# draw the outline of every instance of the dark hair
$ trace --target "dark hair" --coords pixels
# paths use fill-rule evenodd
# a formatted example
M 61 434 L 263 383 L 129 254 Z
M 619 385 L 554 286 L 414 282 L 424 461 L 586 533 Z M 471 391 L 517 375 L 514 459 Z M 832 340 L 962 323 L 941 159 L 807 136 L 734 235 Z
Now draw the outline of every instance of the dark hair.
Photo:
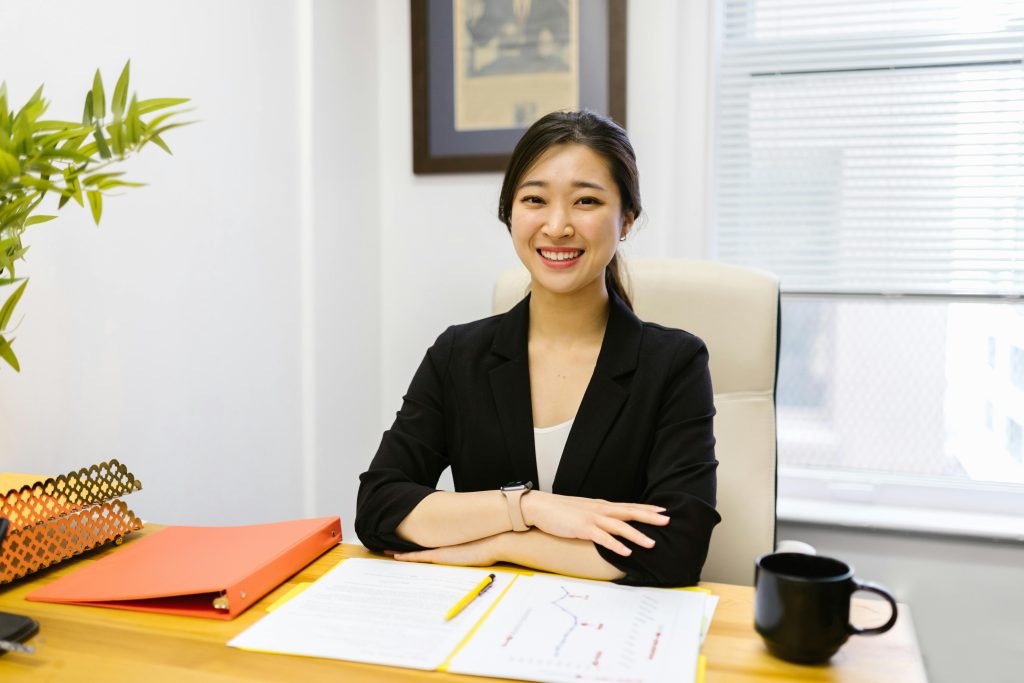
M 564 144 L 580 144 L 589 148 L 605 160 L 619 191 L 624 216 L 631 215 L 634 220 L 639 217 L 641 210 L 638 173 L 634 151 L 624 129 L 611 119 L 594 111 L 551 112 L 538 120 L 526 131 L 513 150 L 504 178 L 499 199 L 498 218 L 511 230 L 511 221 L 516 189 L 523 176 L 542 154 L 555 145 Z M 605 270 L 606 284 L 632 309 L 632 302 L 625 288 L 617 252 Z

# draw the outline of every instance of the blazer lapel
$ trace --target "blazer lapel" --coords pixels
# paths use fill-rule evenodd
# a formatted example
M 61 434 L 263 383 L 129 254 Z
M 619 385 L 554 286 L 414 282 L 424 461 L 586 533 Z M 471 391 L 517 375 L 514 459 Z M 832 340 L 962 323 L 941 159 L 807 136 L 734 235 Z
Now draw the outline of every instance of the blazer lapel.
M 610 292 L 610 312 L 605 334 L 594 372 L 572 426 L 553 484 L 554 492 L 566 495 L 578 495 L 600 447 L 629 395 L 629 383 L 617 379 L 634 371 L 636 367 L 643 327 L 639 319 L 614 293 Z M 526 391 L 529 399 L 528 369 Z M 532 408 L 528 418 L 532 421 Z M 534 471 L 536 466 L 534 455 Z
M 504 316 L 495 336 L 491 351 L 506 360 L 489 372 L 491 386 L 505 443 L 509 453 L 514 479 L 532 481 L 536 487 L 538 479 L 533 431 L 532 408 L 528 361 L 529 295 Z

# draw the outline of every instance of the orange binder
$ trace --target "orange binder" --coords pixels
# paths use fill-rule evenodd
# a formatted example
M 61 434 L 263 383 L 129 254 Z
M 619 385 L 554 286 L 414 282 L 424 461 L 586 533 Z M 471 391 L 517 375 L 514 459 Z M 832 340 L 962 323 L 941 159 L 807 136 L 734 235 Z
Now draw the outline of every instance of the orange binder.
M 172 526 L 130 543 L 98 561 L 83 567 L 29 594 L 26 599 L 33 601 L 86 605 L 232 620 L 291 576 L 341 541 L 340 520 L 337 516 L 260 525 L 228 527 L 196 527 Z

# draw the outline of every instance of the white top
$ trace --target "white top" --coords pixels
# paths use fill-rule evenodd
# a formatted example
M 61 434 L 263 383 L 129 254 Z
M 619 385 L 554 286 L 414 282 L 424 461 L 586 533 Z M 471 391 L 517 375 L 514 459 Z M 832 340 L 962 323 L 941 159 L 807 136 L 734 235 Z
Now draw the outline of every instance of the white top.
M 534 428 L 535 446 L 538 476 L 537 489 L 551 493 L 554 479 L 574 418 L 566 422 L 546 428 Z

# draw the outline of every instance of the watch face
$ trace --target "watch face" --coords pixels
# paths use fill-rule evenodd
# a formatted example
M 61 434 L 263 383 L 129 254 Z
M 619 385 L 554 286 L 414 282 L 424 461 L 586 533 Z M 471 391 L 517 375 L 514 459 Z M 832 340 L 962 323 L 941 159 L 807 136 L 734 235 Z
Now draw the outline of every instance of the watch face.
M 528 481 L 515 481 L 507 484 L 501 487 L 501 490 L 505 491 L 532 490 L 532 482 Z

